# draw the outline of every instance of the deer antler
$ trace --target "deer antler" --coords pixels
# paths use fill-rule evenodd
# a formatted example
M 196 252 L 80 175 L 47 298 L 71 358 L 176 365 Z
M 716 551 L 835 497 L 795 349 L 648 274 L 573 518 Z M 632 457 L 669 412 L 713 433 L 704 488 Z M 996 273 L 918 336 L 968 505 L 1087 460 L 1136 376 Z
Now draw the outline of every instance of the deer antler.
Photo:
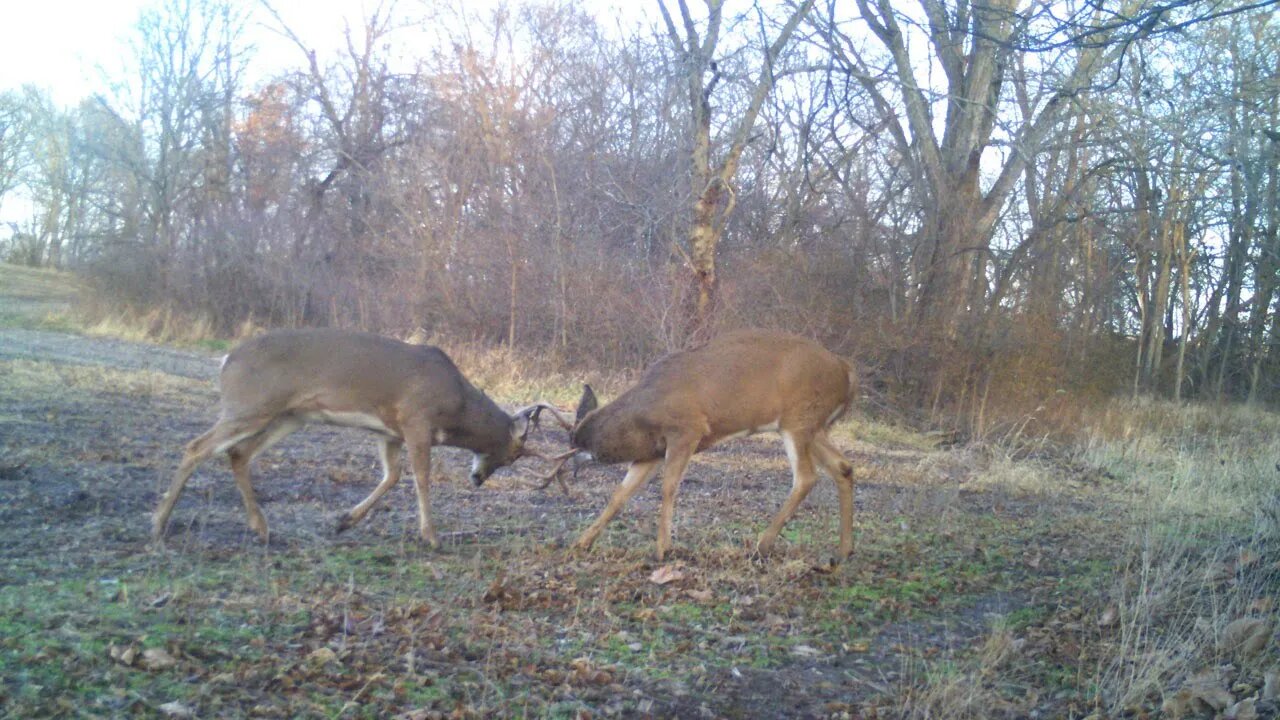
M 534 486 L 539 490 L 545 490 L 554 481 L 558 482 L 562 491 L 566 496 L 570 495 L 568 487 L 564 481 L 561 474 L 565 464 L 581 451 L 575 448 L 553 457 L 549 457 L 541 453 L 531 452 L 531 455 L 555 464 L 551 472 L 540 478 L 541 484 Z
M 573 427 L 573 422 L 568 419 L 559 409 L 554 406 L 544 402 L 539 402 L 520 409 L 512 417 L 527 416 L 531 419 L 531 425 L 536 427 L 539 424 L 542 412 L 547 411 L 552 415 L 558 424 L 568 431 L 572 431 Z

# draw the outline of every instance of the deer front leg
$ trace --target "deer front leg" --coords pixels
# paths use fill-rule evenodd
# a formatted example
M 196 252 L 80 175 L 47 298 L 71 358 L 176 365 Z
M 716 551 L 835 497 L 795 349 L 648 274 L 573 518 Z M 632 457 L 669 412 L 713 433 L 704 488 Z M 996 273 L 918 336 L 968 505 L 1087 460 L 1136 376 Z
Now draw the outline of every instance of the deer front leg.
M 381 497 L 399 482 L 401 472 L 400 463 L 400 454 L 404 443 L 401 439 L 383 438 L 380 443 L 380 458 L 383 470 L 383 478 L 369 496 L 355 506 L 341 518 L 335 532 L 340 533 L 354 526 L 364 518 Z
M 696 450 L 697 439 L 669 443 L 663 473 L 662 500 L 658 524 L 657 543 L 657 559 L 661 562 L 671 547 L 671 527 L 673 519 L 675 501 L 682 478 L 690 459 Z
M 407 440 L 412 468 L 415 475 L 415 487 L 418 505 L 420 537 L 432 547 L 438 547 L 439 543 L 431 518 L 429 493 L 430 485 L 430 432 L 413 434 L 416 439 Z
M 616 490 L 602 513 L 579 537 L 573 546 L 577 549 L 585 551 L 590 549 L 607 523 L 612 519 L 628 500 L 653 474 L 659 463 L 658 459 L 652 461 L 632 463 L 629 467 L 625 478 Z

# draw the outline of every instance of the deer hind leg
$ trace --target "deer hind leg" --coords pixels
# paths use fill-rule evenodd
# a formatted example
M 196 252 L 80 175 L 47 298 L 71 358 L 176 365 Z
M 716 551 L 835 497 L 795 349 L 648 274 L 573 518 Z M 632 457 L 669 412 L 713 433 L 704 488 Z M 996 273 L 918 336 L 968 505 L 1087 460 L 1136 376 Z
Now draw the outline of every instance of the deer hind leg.
M 664 464 L 662 490 L 662 501 L 659 517 L 657 537 L 657 559 L 661 562 L 671 547 L 671 530 L 675 502 L 679 487 L 688 464 L 697 447 L 697 439 L 676 443 L 669 443 Z
M 784 430 L 782 434 L 785 447 L 793 474 L 793 483 L 792 490 L 781 508 L 768 527 L 760 534 L 757 544 L 757 551 L 763 555 L 771 551 L 778 535 L 815 484 L 815 472 L 811 450 L 812 436 L 807 433 L 800 433 Z
M 852 528 L 854 509 L 854 483 L 853 467 L 825 433 L 821 433 L 814 438 L 813 453 L 816 460 L 832 478 L 836 485 L 839 499 L 840 521 L 840 540 L 839 559 L 843 560 L 851 555 L 854 549 Z
M 575 543 L 574 548 L 584 551 L 590 549 L 607 523 L 616 515 L 629 499 L 653 474 L 659 463 L 658 459 L 652 461 L 632 463 L 629 467 L 625 478 L 615 491 L 606 507 L 599 516 L 579 537 Z
M 167 491 L 161 499 L 153 516 L 152 536 L 157 541 L 162 540 L 171 513 L 187 482 L 197 467 L 214 454 L 260 431 L 270 421 L 266 419 L 240 421 L 220 419 L 211 429 L 188 444 L 181 462 Z
M 429 492 L 430 488 L 430 454 L 431 448 L 430 439 L 432 433 L 428 430 L 424 432 L 415 432 L 412 437 L 425 439 L 423 440 L 410 439 L 407 441 L 411 464 L 414 473 L 415 487 L 418 507 L 419 531 L 420 537 L 432 547 L 438 547 L 439 543 L 431 517 Z
M 257 502 L 252 486 L 252 478 L 250 464 L 256 456 L 303 426 L 304 422 L 295 418 L 285 417 L 273 421 L 257 433 L 244 439 L 227 449 L 233 474 L 249 520 L 250 527 L 265 544 L 269 538 L 268 526 Z
M 352 527 L 363 519 L 382 496 L 399 482 L 401 472 L 400 461 L 400 453 L 404 443 L 401 439 L 389 438 L 382 438 L 379 446 L 381 463 L 383 470 L 383 478 L 370 495 L 355 506 L 341 518 L 335 531 L 340 533 Z

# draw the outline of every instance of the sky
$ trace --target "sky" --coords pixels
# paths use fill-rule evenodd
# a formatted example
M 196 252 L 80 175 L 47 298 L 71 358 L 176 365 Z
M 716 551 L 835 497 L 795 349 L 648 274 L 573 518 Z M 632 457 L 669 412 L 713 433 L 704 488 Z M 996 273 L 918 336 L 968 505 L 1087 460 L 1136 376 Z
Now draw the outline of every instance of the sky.
M 56 103 L 67 107 L 105 88 L 105 76 L 118 76 L 129 53 L 129 41 L 141 10 L 161 4 L 161 0 L 0 0 L 0 91 L 21 87 L 28 83 L 49 89 Z M 379 5 L 376 0 L 271 0 L 272 5 L 296 34 L 322 56 L 339 48 L 345 22 L 359 28 L 364 17 Z M 247 8 L 253 8 L 255 20 L 246 28 L 247 40 L 257 48 L 254 67 L 261 70 L 297 65 L 300 59 L 298 49 L 278 34 L 270 17 L 254 0 L 235 0 Z M 657 0 L 583 0 L 601 18 L 619 17 L 638 22 L 644 13 L 641 8 L 653 5 Z M 395 7 L 412 12 L 438 4 L 432 0 L 400 0 Z M 468 8 L 495 0 L 467 0 Z
M 129 51 L 129 40 L 142 9 L 156 5 L 156 0 L 0 0 L 0 90 L 17 88 L 29 83 L 48 89 L 57 103 L 66 107 L 105 88 L 104 75 L 117 75 Z M 272 4 L 301 38 L 323 52 L 337 47 L 345 19 L 357 27 L 364 16 L 363 4 L 357 0 L 275 0 Z M 266 64 L 294 63 L 298 51 L 262 22 L 270 19 L 268 13 L 255 11 L 256 20 L 246 29 L 249 40 L 259 48 Z M 257 6 L 253 0 L 242 0 L 246 6 Z

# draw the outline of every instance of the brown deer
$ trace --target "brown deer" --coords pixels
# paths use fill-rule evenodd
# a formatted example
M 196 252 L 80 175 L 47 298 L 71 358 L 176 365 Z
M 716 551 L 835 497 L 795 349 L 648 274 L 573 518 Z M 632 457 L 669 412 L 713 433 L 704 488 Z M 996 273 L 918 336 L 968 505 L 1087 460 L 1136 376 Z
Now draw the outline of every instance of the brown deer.
M 337 528 L 339 533 L 362 520 L 374 504 L 400 480 L 400 449 L 406 444 L 415 478 L 420 536 L 433 546 L 439 544 L 430 515 L 429 488 L 430 453 L 433 444 L 467 448 L 475 454 L 470 477 L 477 487 L 496 470 L 526 455 L 542 456 L 525 448 L 525 440 L 543 406 L 535 404 L 510 416 L 467 380 L 443 351 L 431 346 L 408 344 L 376 335 L 338 330 L 277 331 L 246 341 L 225 357 L 220 371 L 221 413 L 214 427 L 187 445 L 185 455 L 153 518 L 153 537 L 161 541 L 172 509 L 194 469 L 214 453 L 226 452 L 253 530 L 266 542 L 269 533 L 252 488 L 250 463 L 257 454 L 311 422 L 366 429 L 380 435 L 383 478 L 371 494 L 342 517 Z
M 586 385 L 573 424 L 552 411 L 571 432 L 572 451 L 561 455 L 548 483 L 575 452 L 587 453 L 601 463 L 630 462 L 627 474 L 598 518 L 579 536 L 575 548 L 589 550 L 607 523 L 654 473 L 660 462 L 665 462 L 656 554 L 661 561 L 671 547 L 671 524 L 678 487 L 691 456 L 723 440 L 775 429 L 781 433 L 793 475 L 792 490 L 778 513 L 757 540 L 757 552 L 768 553 L 782 528 L 815 484 L 815 464 L 828 471 L 837 486 L 840 510 L 840 560 L 853 552 L 852 521 L 854 502 L 853 468 L 829 439 L 827 429 L 850 409 L 856 392 L 856 375 L 851 365 L 811 340 L 784 332 L 749 330 L 722 335 L 697 348 L 669 355 L 648 368 L 637 384 L 610 403 L 600 408 L 590 387 Z

